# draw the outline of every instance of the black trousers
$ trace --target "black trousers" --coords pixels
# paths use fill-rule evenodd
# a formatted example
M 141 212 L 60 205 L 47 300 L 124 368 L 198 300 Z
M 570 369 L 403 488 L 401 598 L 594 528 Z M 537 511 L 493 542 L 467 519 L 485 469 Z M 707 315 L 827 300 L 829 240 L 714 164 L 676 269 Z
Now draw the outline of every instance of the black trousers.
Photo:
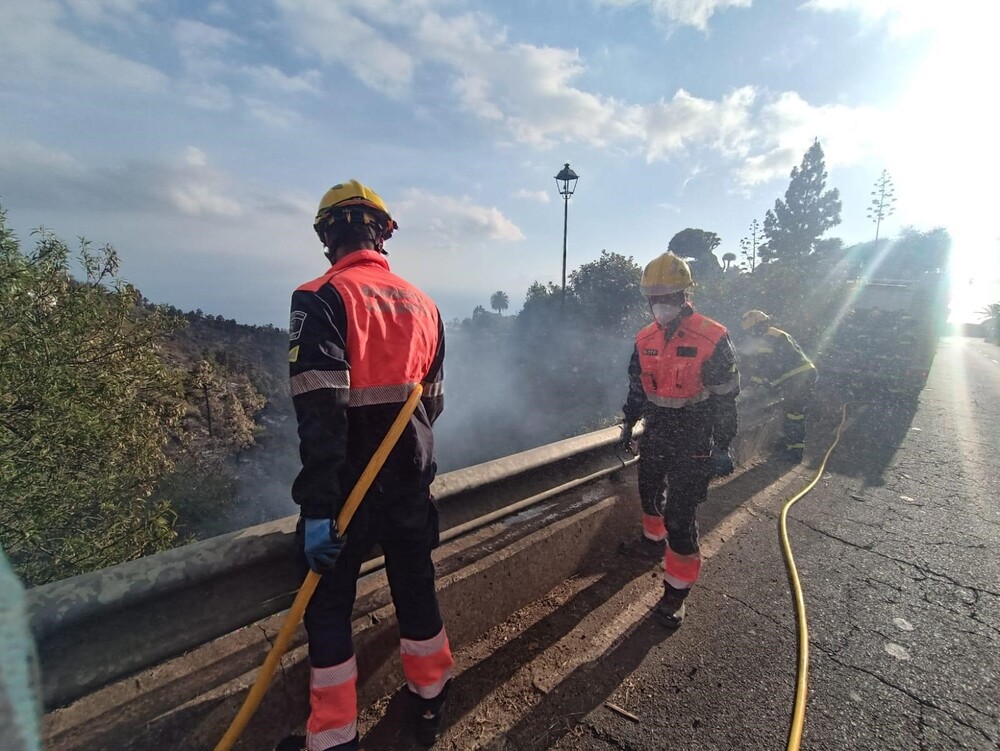
M 711 463 L 708 456 L 687 456 L 687 451 L 658 440 L 655 435 L 644 434 L 640 441 L 640 451 L 638 475 L 638 486 L 643 512 L 652 515 L 663 515 L 666 524 L 669 548 L 684 556 L 699 552 L 696 513 L 698 505 L 706 499 L 709 482 L 711 478 Z
M 356 595 L 357 580 L 363 560 L 377 543 L 382 548 L 392 598 L 402 639 L 426 640 L 438 634 L 443 626 L 435 588 L 435 572 L 430 553 L 439 543 L 437 508 L 426 489 L 408 496 L 390 496 L 370 494 L 362 502 L 347 529 L 346 542 L 333 571 L 323 576 L 305 612 L 304 621 L 308 635 L 310 663 L 315 667 L 329 667 L 345 662 L 354 654 L 351 632 L 351 617 Z
M 784 412 L 783 429 L 783 448 L 787 451 L 800 453 L 804 450 L 806 435 L 806 408 L 812 398 L 812 393 L 817 380 L 817 373 L 814 368 L 801 374 L 792 377 L 780 386 L 780 390 Z

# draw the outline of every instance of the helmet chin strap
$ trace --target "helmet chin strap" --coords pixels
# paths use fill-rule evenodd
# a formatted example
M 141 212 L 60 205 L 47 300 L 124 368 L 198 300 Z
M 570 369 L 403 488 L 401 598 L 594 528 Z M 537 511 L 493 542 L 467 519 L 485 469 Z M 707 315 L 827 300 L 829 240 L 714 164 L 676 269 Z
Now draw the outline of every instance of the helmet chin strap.
M 382 254 L 387 255 L 388 253 L 384 248 L 384 233 L 378 230 L 376 225 L 366 225 L 376 250 Z

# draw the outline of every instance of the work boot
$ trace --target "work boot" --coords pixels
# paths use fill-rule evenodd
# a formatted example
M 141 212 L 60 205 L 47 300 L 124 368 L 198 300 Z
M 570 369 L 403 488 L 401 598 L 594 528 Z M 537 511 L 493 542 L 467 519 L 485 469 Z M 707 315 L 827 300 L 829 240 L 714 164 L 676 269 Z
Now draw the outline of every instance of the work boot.
M 275 751 L 306 751 L 306 737 L 301 735 L 285 737 L 275 748 Z M 360 751 L 360 744 L 359 735 L 355 735 L 353 740 L 343 744 L 338 744 L 327 749 L 324 751 Z
M 417 706 L 415 736 L 418 743 L 426 747 L 432 747 L 438 739 L 442 728 L 443 720 L 443 709 L 451 683 L 449 679 L 438 696 L 432 699 L 424 699 L 411 692 Z
M 678 590 L 665 586 L 664 593 L 655 609 L 656 617 L 663 626 L 672 630 L 680 627 L 685 615 L 685 605 L 684 601 L 688 590 Z

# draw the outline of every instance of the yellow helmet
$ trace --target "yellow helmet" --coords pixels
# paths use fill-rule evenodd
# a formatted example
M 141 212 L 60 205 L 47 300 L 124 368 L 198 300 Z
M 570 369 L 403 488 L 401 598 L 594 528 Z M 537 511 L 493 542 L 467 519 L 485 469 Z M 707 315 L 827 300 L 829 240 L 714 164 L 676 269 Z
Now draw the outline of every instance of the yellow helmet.
M 749 331 L 760 323 L 769 323 L 770 317 L 762 311 L 754 309 L 746 312 L 741 319 L 741 326 L 744 331 Z
M 325 243 L 325 232 L 330 224 L 341 222 L 352 223 L 357 221 L 377 230 L 376 243 L 380 245 L 381 241 L 389 238 L 398 225 L 392 218 L 384 202 L 376 192 L 354 179 L 335 185 L 326 192 L 320 202 L 314 222 L 314 229 L 321 240 Z
M 693 284 L 689 265 L 685 260 L 670 252 L 666 252 L 651 261 L 646 267 L 643 273 L 640 285 L 641 291 L 646 297 L 672 294 L 690 288 Z

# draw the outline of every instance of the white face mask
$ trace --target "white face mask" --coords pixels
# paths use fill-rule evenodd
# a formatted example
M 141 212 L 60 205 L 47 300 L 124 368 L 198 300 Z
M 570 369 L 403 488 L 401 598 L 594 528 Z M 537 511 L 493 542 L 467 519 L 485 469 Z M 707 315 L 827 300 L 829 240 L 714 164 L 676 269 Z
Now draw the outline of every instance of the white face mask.
M 666 304 L 655 304 L 651 306 L 653 314 L 656 320 L 661 326 L 665 326 L 678 317 L 681 312 L 681 306 Z

